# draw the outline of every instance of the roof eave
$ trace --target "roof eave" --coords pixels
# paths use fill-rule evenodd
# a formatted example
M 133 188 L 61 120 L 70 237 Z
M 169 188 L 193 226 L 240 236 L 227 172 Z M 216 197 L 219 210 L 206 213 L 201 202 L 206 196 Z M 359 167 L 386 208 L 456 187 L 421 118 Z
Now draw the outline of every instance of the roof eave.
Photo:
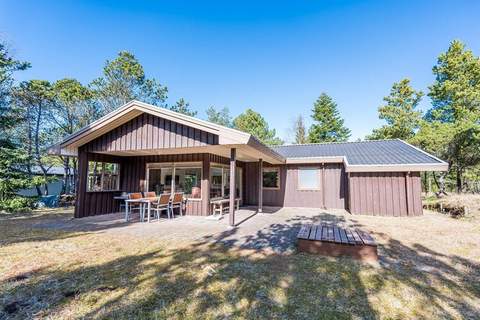
M 362 165 L 346 165 L 346 172 L 414 172 L 437 171 L 448 171 L 448 164 L 443 162 L 441 163 L 429 163 L 407 164 L 384 164 Z

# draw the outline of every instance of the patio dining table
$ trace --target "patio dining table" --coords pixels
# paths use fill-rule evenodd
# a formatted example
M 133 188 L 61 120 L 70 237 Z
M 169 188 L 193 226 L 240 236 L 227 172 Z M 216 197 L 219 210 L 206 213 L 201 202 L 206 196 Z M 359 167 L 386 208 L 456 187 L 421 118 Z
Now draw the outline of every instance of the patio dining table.
M 129 214 L 130 208 L 129 208 L 131 204 L 139 204 L 141 208 L 141 213 L 140 218 L 142 222 L 144 221 L 145 211 L 146 208 L 147 210 L 147 222 L 150 222 L 150 217 L 151 203 L 157 200 L 158 200 L 159 197 L 147 197 L 149 198 L 130 199 L 126 199 L 125 202 L 125 220 L 128 221 Z

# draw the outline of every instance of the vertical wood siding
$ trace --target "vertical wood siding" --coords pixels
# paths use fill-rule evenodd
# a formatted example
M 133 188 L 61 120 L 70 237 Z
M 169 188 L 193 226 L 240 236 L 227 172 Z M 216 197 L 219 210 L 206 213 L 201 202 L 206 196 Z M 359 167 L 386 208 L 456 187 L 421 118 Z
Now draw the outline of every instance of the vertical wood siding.
M 101 154 L 91 154 L 84 151 L 83 148 L 79 148 L 78 167 L 78 181 L 77 200 L 74 213 L 74 217 L 83 217 L 93 215 L 104 214 L 114 212 L 118 212 L 120 203 L 112 198 L 119 192 L 112 191 L 98 192 L 86 192 L 88 173 L 88 161 L 97 161 L 114 162 L 119 163 L 122 167 L 122 159 L 119 157 Z
M 422 213 L 420 172 L 413 172 L 408 175 L 404 172 L 378 172 L 376 173 L 350 173 L 349 179 L 350 205 L 350 212 L 354 214 L 360 214 L 384 216 L 414 216 L 423 214 Z
M 325 164 L 323 168 L 321 164 L 315 165 L 307 164 L 305 165 L 285 165 L 279 166 L 280 170 L 280 188 L 277 190 L 263 190 L 263 204 L 267 206 L 301 207 L 336 208 L 346 208 L 347 188 L 347 178 L 342 164 Z M 245 163 L 245 178 L 247 182 L 245 192 L 245 203 L 251 205 L 258 205 L 258 163 Z M 314 167 L 319 169 L 318 174 L 319 174 L 320 190 L 299 190 L 298 185 L 298 169 L 303 167 Z M 265 167 L 270 166 L 265 163 Z M 325 172 L 325 177 L 323 174 L 323 169 Z
M 148 114 L 144 113 L 126 123 L 99 137 L 86 144 L 85 150 L 88 152 L 129 151 L 134 150 L 143 150 L 169 148 L 178 148 L 195 147 L 218 144 L 218 136 L 207 132 Z
M 166 155 L 158 155 L 131 157 L 120 157 L 94 153 L 88 153 L 82 148 L 79 149 L 79 187 L 77 195 L 77 202 L 75 210 L 75 217 L 82 217 L 110 213 L 119 211 L 120 202 L 112 198 L 122 192 L 144 192 L 146 183 L 146 167 L 147 163 L 195 162 L 201 162 L 203 170 L 202 187 L 202 200 L 197 200 L 187 201 L 186 210 L 186 214 L 191 215 L 206 215 L 210 214 L 209 198 L 209 170 L 211 162 L 229 164 L 229 159 L 217 155 L 209 154 L 188 154 Z M 120 164 L 120 191 L 96 192 L 86 192 L 86 185 L 88 170 L 88 161 L 98 161 L 115 162 Z M 238 166 L 243 168 L 245 163 L 238 161 Z

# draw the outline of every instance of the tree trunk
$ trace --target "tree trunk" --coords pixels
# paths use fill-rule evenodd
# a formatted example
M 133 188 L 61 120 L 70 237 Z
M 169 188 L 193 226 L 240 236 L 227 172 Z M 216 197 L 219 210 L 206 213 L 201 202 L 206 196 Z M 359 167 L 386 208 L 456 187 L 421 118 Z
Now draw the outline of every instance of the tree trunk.
M 63 177 L 61 194 L 66 194 L 70 193 L 70 183 L 69 179 L 70 173 L 69 175 L 70 169 L 70 164 L 69 157 L 67 156 L 65 157 L 61 157 L 61 158 L 63 161 L 63 166 L 64 170 Z
M 461 193 L 462 191 L 462 170 L 461 168 L 457 168 L 456 173 L 456 189 L 457 193 Z
M 44 194 L 45 196 L 49 195 L 48 185 L 48 181 L 47 178 L 48 180 L 46 173 L 44 173 Z
M 445 190 L 445 177 L 447 173 L 440 173 L 440 177 L 437 179 L 435 172 L 432 172 L 432 173 L 435 183 L 437 186 L 439 190 L 437 194 L 440 196 L 443 195 L 447 195 L 447 193 Z

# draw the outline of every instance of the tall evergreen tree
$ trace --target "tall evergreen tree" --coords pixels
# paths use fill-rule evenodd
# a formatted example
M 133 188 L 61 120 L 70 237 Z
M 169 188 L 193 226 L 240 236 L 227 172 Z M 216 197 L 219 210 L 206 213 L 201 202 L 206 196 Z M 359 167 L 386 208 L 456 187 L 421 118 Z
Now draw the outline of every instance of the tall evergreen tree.
M 379 108 L 379 118 L 386 121 L 388 123 L 378 129 L 374 129 L 373 132 L 367 139 L 396 139 L 409 140 L 414 136 L 420 125 L 422 117 L 422 113 L 416 109 L 423 95 L 422 91 L 415 91 L 410 85 L 410 79 L 404 79 L 399 82 L 393 84 L 389 96 L 384 97 L 385 104 Z
M 234 128 L 251 134 L 267 145 L 279 145 L 283 143 L 283 142 L 280 138 L 276 137 L 276 129 L 269 129 L 268 124 L 264 118 L 258 113 L 249 108 L 243 113 L 236 117 L 233 122 Z
M 182 98 L 180 98 L 176 103 L 176 104 L 169 107 L 170 110 L 187 115 L 193 117 L 197 115 L 197 111 L 191 110 L 190 108 L 190 104 L 187 102 Z
M 232 127 L 233 126 L 232 119 L 230 115 L 229 109 L 225 107 L 219 110 L 215 109 L 215 107 L 211 106 L 206 110 L 207 118 L 207 120 L 214 123 L 224 126 L 228 127 Z
M 294 140 L 295 138 L 294 143 L 299 144 L 303 144 L 308 142 L 307 138 L 305 125 L 304 120 L 302 115 L 299 115 L 294 121 L 293 126 Z
M 349 129 L 344 126 L 344 121 L 341 117 L 337 108 L 337 105 L 330 96 L 323 92 L 314 104 L 312 117 L 315 123 L 310 127 L 308 137 L 309 142 L 315 143 L 324 142 L 334 142 L 347 141 L 351 134 Z
M 28 176 L 25 172 L 25 166 L 28 161 L 28 156 L 13 138 L 14 127 L 18 122 L 22 121 L 21 113 L 11 102 L 11 93 L 14 80 L 13 73 L 24 70 L 30 67 L 29 63 L 17 60 L 12 57 L 5 43 L 0 41 L 0 209 L 4 207 L 6 201 L 16 196 L 16 191 L 29 185 L 29 181 Z
M 93 92 L 79 82 L 79 81 L 69 78 L 59 80 L 54 83 L 52 88 L 54 97 L 54 103 L 51 111 L 48 115 L 54 125 L 55 132 L 59 140 L 68 135 L 73 133 L 98 118 L 99 110 L 93 100 Z M 77 176 L 77 161 L 75 157 L 59 156 L 64 168 L 64 174 L 62 188 L 62 193 L 71 193 L 75 191 L 75 184 Z
M 168 90 L 154 79 L 150 79 L 146 77 L 143 67 L 132 53 L 125 51 L 121 51 L 113 61 L 107 60 L 104 68 L 102 77 L 96 79 L 91 83 L 91 87 L 94 92 L 99 103 L 103 114 L 107 113 L 134 99 L 159 106 L 165 106 Z
M 462 177 L 466 169 L 473 167 L 480 163 L 480 59 L 474 55 L 472 51 L 466 49 L 464 44 L 455 39 L 450 45 L 447 51 L 439 56 L 437 63 L 432 69 L 435 76 L 435 82 L 429 87 L 430 91 L 428 95 L 432 101 L 432 108 L 428 111 L 419 133 L 414 137 L 414 142 L 449 162 L 451 170 L 455 172 L 457 192 L 461 192 L 463 187 Z M 432 141 L 438 142 L 432 145 Z
M 44 194 L 48 196 L 48 173 L 53 164 L 52 158 L 46 157 L 46 148 L 53 143 L 54 128 L 49 116 L 53 110 L 54 96 L 51 83 L 44 80 L 31 80 L 20 83 L 13 91 L 13 102 L 19 109 L 22 115 L 23 121 L 16 125 L 16 135 L 22 146 L 31 160 L 27 168 L 32 179 L 39 168 L 44 177 L 41 181 L 44 187 Z M 42 195 L 38 185 L 40 184 L 36 183 L 38 196 Z

